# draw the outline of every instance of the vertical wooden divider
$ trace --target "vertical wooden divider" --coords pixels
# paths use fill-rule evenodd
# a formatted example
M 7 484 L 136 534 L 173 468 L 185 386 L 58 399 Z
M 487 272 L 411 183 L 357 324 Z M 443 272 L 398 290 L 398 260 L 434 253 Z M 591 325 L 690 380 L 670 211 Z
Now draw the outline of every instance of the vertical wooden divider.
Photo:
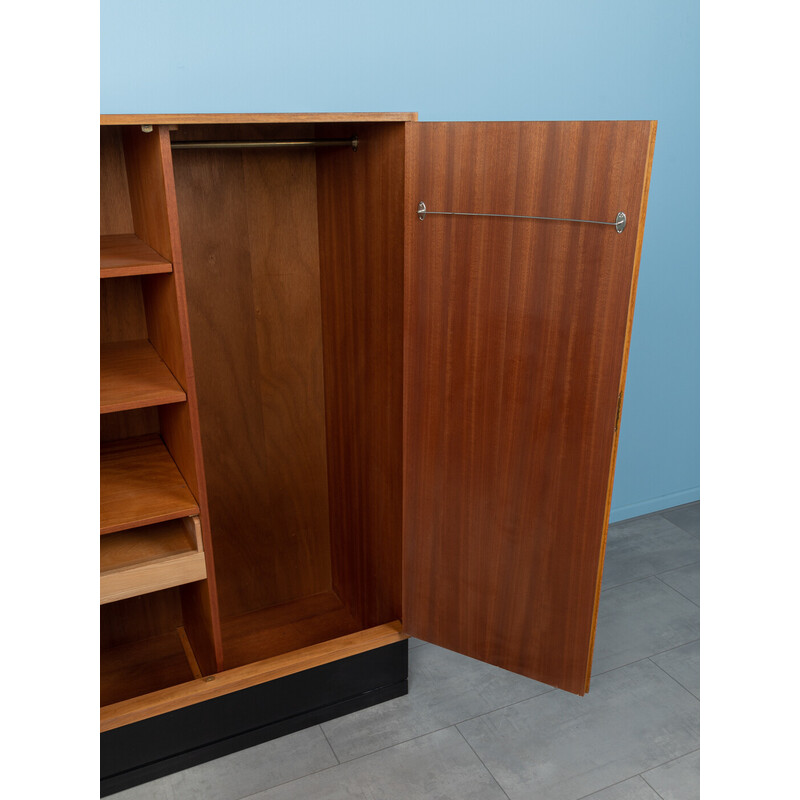
M 169 132 L 167 126 L 156 126 L 149 134 L 134 126 L 124 129 L 123 136 L 134 229 L 138 237 L 172 263 L 172 273 L 142 277 L 142 289 L 150 341 L 186 392 L 186 403 L 166 405 L 159 408 L 161 435 L 172 457 L 198 502 L 208 577 L 203 581 L 185 585 L 180 588 L 184 627 L 203 674 L 223 670 L 223 657 L 215 574 L 200 435 L 198 408 L 190 339 L 176 197 Z
M 347 148 L 322 148 L 317 153 L 317 188 L 327 428 L 327 447 L 334 590 L 365 628 L 399 619 L 401 611 L 402 512 L 403 292 L 404 180 L 405 124 L 379 124 L 326 129 L 325 135 L 333 138 L 359 135 L 358 151 Z

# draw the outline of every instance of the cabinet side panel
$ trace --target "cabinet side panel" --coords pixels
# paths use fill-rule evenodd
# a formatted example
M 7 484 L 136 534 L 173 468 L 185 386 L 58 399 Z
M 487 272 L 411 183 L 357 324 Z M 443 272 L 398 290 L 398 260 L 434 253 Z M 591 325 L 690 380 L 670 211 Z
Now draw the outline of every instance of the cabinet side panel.
M 411 164 L 405 213 L 410 219 L 407 239 L 405 387 L 404 620 L 407 633 L 577 693 L 584 693 L 596 610 L 596 586 L 607 518 L 607 496 L 621 374 L 651 132 L 650 122 L 568 122 L 560 123 L 409 123 Z M 432 211 L 473 212 L 613 221 L 620 210 L 627 215 L 627 229 L 619 235 L 613 225 L 434 215 L 419 222 L 414 211 L 420 200 Z
M 398 618 L 401 602 L 402 359 L 404 129 L 403 123 L 366 125 L 324 130 L 327 137 L 359 135 L 358 151 L 339 148 L 317 152 L 318 193 L 329 484 L 331 521 L 333 588 L 365 627 Z

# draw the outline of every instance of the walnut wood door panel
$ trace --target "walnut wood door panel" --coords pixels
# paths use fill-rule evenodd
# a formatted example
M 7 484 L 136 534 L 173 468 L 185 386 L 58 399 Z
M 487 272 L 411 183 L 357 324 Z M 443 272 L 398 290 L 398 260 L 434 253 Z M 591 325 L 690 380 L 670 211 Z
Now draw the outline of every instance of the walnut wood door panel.
M 587 691 L 612 482 L 617 431 L 656 123 L 643 122 L 474 123 L 406 123 L 406 268 L 404 311 L 404 628 L 409 634 L 576 693 Z M 621 210 L 628 217 L 623 233 L 608 225 L 471 216 L 415 215 L 419 200 L 430 210 L 613 221 Z

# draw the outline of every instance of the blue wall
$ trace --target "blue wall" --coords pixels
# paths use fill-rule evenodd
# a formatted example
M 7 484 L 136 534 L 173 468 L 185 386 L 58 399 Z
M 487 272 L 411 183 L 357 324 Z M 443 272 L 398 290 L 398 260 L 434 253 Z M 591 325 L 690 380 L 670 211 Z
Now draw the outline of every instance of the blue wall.
M 101 6 L 101 109 L 102 113 L 212 112 L 417 111 L 421 120 L 652 119 L 659 120 L 612 507 L 612 521 L 699 499 L 699 0 L 639 0 L 618 5 L 590 0 L 463 2 L 301 2 L 241 0 L 103 0 Z

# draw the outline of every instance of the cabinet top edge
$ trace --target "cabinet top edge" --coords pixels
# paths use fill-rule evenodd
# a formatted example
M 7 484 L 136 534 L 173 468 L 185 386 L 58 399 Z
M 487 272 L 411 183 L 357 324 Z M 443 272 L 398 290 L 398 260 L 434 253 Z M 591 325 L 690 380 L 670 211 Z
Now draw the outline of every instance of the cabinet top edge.
M 271 123 L 362 122 L 384 122 L 417 121 L 418 116 L 417 112 L 360 112 L 346 113 L 232 113 L 210 114 L 100 114 L 100 125 L 178 124 Z

